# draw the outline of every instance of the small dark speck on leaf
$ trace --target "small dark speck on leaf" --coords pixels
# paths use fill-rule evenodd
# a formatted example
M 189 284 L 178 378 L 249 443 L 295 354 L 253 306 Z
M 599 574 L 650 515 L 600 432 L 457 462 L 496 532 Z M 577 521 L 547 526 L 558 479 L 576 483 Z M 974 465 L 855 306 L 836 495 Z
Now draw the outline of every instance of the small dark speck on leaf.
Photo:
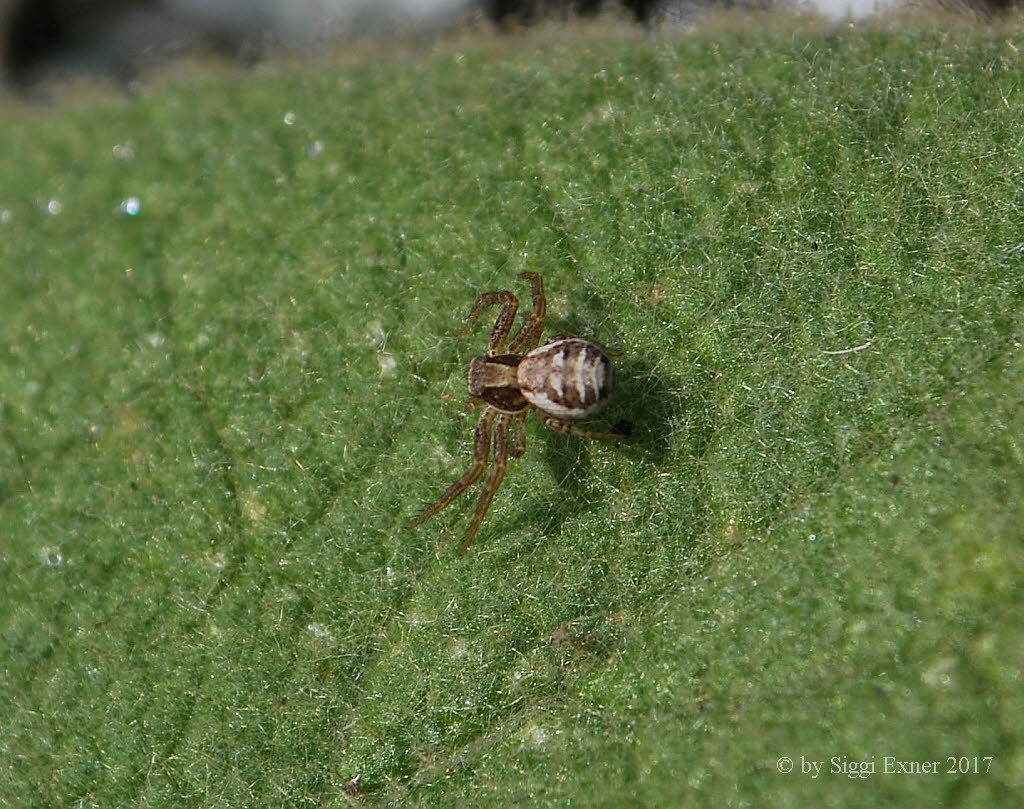
M 362 791 L 360 784 L 361 774 L 357 774 L 356 776 L 346 781 L 342 788 L 345 794 L 352 796 L 359 795 Z
M 890 483 L 894 486 L 899 485 L 901 481 L 901 477 L 897 474 L 892 474 L 890 477 Z
M 558 627 L 551 632 L 548 638 L 548 643 L 554 647 L 558 647 L 574 643 L 575 637 L 571 627 L 571 621 Z

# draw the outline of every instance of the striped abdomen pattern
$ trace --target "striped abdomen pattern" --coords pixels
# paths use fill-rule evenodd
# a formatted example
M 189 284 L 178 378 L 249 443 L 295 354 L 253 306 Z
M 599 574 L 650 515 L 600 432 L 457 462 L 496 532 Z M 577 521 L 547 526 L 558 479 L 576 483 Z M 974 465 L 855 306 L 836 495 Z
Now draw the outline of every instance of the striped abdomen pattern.
M 525 399 L 542 411 L 559 419 L 581 419 L 589 416 L 605 405 L 614 385 L 614 376 L 609 358 L 597 345 L 580 338 L 565 338 L 540 346 L 524 356 L 517 369 L 517 382 Z

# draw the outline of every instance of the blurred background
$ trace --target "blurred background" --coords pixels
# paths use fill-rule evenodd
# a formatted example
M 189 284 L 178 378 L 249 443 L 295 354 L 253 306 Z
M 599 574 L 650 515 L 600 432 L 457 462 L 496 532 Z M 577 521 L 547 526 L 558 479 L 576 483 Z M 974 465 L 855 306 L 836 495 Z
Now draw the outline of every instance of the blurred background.
M 819 13 L 831 18 L 860 17 L 902 5 L 929 4 L 979 17 L 993 16 L 1009 10 L 1014 0 L 0 0 L 0 61 L 4 86 L 15 91 L 29 90 L 44 80 L 94 74 L 129 83 L 150 69 L 189 54 L 212 54 L 243 63 L 252 63 L 269 54 L 284 51 L 308 52 L 343 41 L 364 38 L 428 37 L 475 26 L 510 32 L 549 21 L 612 15 L 646 27 L 695 25 L 705 11 L 720 8 L 782 6 Z

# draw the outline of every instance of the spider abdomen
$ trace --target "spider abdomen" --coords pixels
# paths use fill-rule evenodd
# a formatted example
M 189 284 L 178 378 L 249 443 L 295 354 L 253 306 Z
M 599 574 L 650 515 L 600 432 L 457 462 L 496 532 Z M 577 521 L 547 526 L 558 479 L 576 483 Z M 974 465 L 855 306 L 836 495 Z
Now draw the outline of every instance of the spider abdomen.
M 517 371 L 518 386 L 528 402 L 544 412 L 559 419 L 580 419 L 588 417 L 605 405 L 614 385 L 614 376 L 610 360 L 600 347 L 582 338 L 564 338 L 541 346 L 529 352 L 519 364 Z

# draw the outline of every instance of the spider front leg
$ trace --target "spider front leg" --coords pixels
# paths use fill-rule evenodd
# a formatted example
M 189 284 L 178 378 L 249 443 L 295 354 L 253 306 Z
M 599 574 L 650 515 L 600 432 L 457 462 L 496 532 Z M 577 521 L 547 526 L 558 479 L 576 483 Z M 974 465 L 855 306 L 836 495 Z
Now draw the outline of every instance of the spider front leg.
M 531 282 L 533 311 L 524 322 L 510 344 L 509 349 L 510 353 L 524 353 L 538 346 L 545 325 L 546 307 L 546 298 L 544 293 L 542 280 L 539 274 L 532 272 L 524 272 L 519 275 Z
M 507 414 L 502 414 L 498 421 L 495 432 L 495 439 L 494 466 L 486 481 L 475 510 L 474 517 L 463 541 L 458 550 L 459 554 L 464 553 L 472 542 L 506 473 L 509 454 L 508 437 L 511 416 Z
M 476 482 L 482 473 L 487 462 L 491 440 L 491 428 L 498 411 L 488 406 L 477 425 L 474 439 L 473 462 L 471 466 L 462 477 L 448 487 L 436 502 L 427 508 L 407 524 L 408 529 L 419 525 L 448 506 L 460 495 Z
M 519 303 L 517 298 L 511 291 L 504 291 L 487 292 L 480 295 L 465 322 L 459 336 L 463 338 L 468 335 L 470 329 L 483 311 L 490 306 L 502 304 L 502 310 L 499 314 L 492 331 L 488 351 L 488 355 L 492 356 L 503 353 L 504 345 L 515 319 Z

